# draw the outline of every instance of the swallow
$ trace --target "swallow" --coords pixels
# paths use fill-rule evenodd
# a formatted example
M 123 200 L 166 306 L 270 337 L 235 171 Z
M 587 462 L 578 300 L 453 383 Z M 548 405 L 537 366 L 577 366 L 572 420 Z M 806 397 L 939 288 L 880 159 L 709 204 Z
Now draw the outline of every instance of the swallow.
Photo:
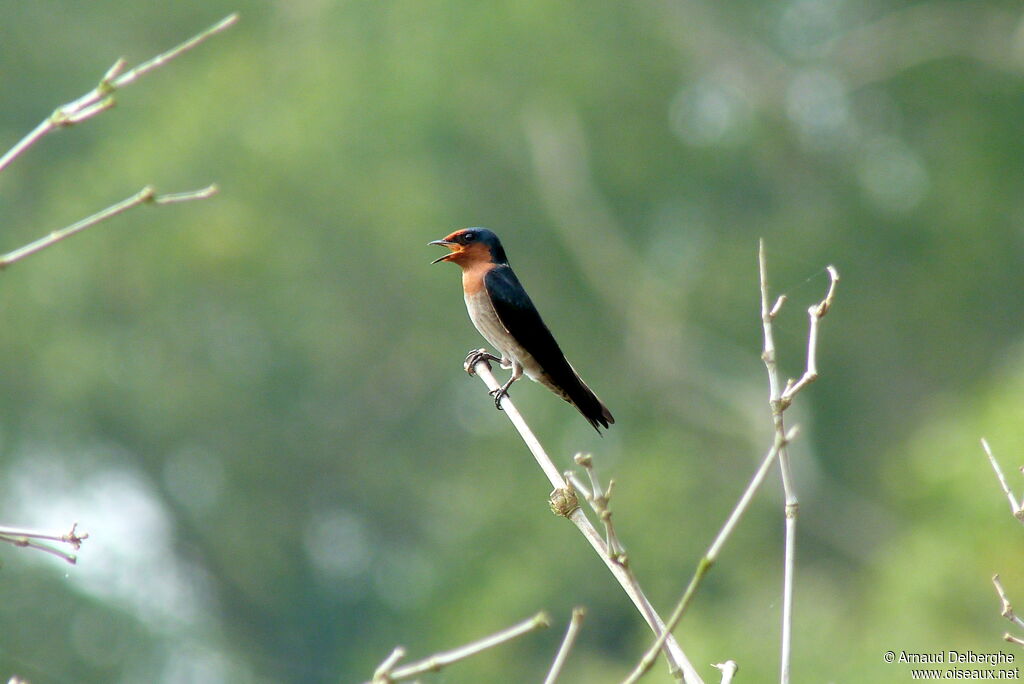
M 501 354 L 500 358 L 481 350 L 472 352 L 467 358 L 467 370 L 471 371 L 476 362 L 482 359 L 498 361 L 503 368 L 511 369 L 511 376 L 501 387 L 493 391 L 496 407 L 501 410 L 501 399 L 507 395 L 511 385 L 525 374 L 533 380 L 542 384 L 576 408 L 600 434 L 600 427 L 608 428 L 615 421 L 610 411 L 586 384 L 568 361 L 511 267 L 498 236 L 485 228 L 468 228 L 453 232 L 444 238 L 427 244 L 447 247 L 450 252 L 430 263 L 452 262 L 461 267 L 463 288 L 468 313 L 476 329 Z

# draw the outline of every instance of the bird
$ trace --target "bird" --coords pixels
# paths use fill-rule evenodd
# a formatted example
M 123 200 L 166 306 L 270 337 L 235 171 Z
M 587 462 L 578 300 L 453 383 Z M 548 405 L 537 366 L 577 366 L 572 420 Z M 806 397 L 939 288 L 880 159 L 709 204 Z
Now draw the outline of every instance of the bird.
M 449 252 L 430 263 L 451 262 L 462 268 L 462 282 L 467 310 L 476 329 L 502 355 L 498 357 L 483 350 L 475 350 L 467 356 L 466 367 L 470 373 L 479 360 L 494 360 L 512 371 L 508 381 L 491 393 L 495 398 L 495 405 L 500 411 L 502 398 L 508 395 L 509 389 L 524 374 L 545 386 L 576 408 L 601 435 L 601 427 L 606 429 L 615 422 L 611 412 L 582 379 L 567 359 L 510 265 L 498 236 L 487 228 L 473 227 L 454 231 L 442 239 L 427 243 L 448 248 Z

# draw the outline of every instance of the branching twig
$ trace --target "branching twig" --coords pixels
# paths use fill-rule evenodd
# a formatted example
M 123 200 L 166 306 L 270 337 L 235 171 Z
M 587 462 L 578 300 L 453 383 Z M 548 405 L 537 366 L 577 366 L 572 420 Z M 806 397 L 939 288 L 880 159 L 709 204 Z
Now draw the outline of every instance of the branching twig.
M 831 280 L 825 299 L 808 309 L 810 321 L 806 370 L 799 381 L 789 381 L 784 391 L 779 380 L 772 327 L 772 322 L 786 301 L 786 295 L 779 296 L 770 307 L 763 239 L 760 244 L 759 261 L 761 292 L 761 314 L 764 333 L 764 350 L 762 357 L 768 370 L 770 389 L 770 403 L 775 431 L 774 443 L 716 538 L 700 561 L 683 595 L 670 616 L 667 629 L 658 638 L 624 682 L 630 684 L 639 680 L 651 667 L 662 641 L 678 624 L 689 605 L 704 576 L 713 565 L 726 541 L 746 511 L 773 463 L 778 458 L 782 472 L 786 499 L 786 540 L 783 621 L 782 670 L 781 677 L 783 684 L 788 683 L 791 624 L 793 557 L 796 513 L 798 505 L 786 456 L 788 443 L 795 437 L 797 431 L 795 427 L 786 432 L 782 414 L 792 402 L 794 396 L 817 378 L 816 351 L 820 319 L 826 315 L 832 304 L 839 275 L 833 266 L 826 267 Z M 723 668 L 723 681 L 730 681 L 735 671 L 728 672 Z
M 0 541 L 10 543 L 16 546 L 32 548 L 54 555 L 72 564 L 76 563 L 78 556 L 48 542 L 56 542 L 70 546 L 75 551 L 79 551 L 82 541 L 88 538 L 89 534 L 78 534 L 76 522 L 67 533 L 52 533 L 12 527 L 0 526 Z
M 777 439 L 785 442 L 784 412 L 791 404 L 795 395 L 817 378 L 816 356 L 819 324 L 831 307 L 839 277 L 837 270 L 831 265 L 827 267 L 830 283 L 824 299 L 807 310 L 810 320 L 808 339 L 806 370 L 798 381 L 789 380 L 783 390 L 781 385 L 773 333 L 772 323 L 785 301 L 784 297 L 779 297 L 773 305 L 769 306 L 770 302 L 764 240 L 759 242 L 759 266 L 761 297 L 761 314 L 764 338 L 763 360 L 769 377 L 770 395 L 769 403 Z M 788 451 L 783 443 L 778 455 L 785 497 L 785 535 L 782 631 L 780 666 L 780 680 L 782 684 L 788 684 L 791 654 L 792 626 L 793 584 L 796 536 L 796 523 L 799 505 L 788 457 Z
M 1008 484 L 1006 479 L 997 461 L 994 456 L 986 439 L 982 438 L 981 441 L 982 446 L 987 456 L 1003 490 L 1009 501 L 1012 515 L 1019 521 L 1024 523 L 1024 501 L 1018 503 Z
M 34 129 L 17 143 L 0 158 L 0 172 L 24 152 L 46 135 L 60 128 L 76 124 L 112 107 L 115 103 L 114 95 L 116 91 L 129 85 L 140 77 L 177 57 L 237 22 L 238 14 L 234 13 L 174 48 L 151 59 L 125 72 L 126 60 L 118 59 L 106 73 L 95 88 L 79 98 L 58 107 Z
M 126 71 L 127 61 L 119 58 L 106 73 L 95 88 L 79 98 L 60 106 L 0 158 L 0 172 L 49 132 L 81 122 L 113 106 L 115 102 L 114 95 L 116 91 L 129 85 L 142 76 L 172 60 L 237 22 L 238 14 L 231 14 L 207 29 L 170 50 Z M 167 204 L 207 198 L 216 193 L 216 186 L 212 185 L 201 190 L 157 196 L 150 185 L 134 195 L 103 210 L 0 257 L 0 270 L 83 230 L 143 203 Z
M 701 559 L 683 595 L 671 613 L 666 627 L 627 678 L 623 680 L 623 684 L 635 684 L 652 666 L 662 645 L 681 620 L 703 578 L 714 564 L 723 546 L 748 508 L 755 494 L 760 487 L 770 468 L 783 448 L 796 436 L 797 429 L 794 425 L 784 437 L 780 438 L 776 434 L 776 440 L 766 456 L 732 512 L 706 553 Z
M 570 520 L 577 527 L 601 558 L 637 608 L 654 633 L 660 635 L 664 630 L 664 623 L 652 606 L 630 570 L 613 560 L 605 541 L 576 503 L 575 488 L 563 478 L 507 394 L 502 400 L 501 406 L 521 436 L 554 488 L 552 500 L 559 503 L 557 512 Z M 677 676 L 680 670 L 687 684 L 702 684 L 702 680 L 674 638 L 669 633 L 664 643 L 664 650 L 671 672 Z M 480 359 L 470 370 L 480 377 L 492 392 L 500 387 L 486 360 Z
M 612 521 L 612 514 L 609 505 L 615 480 L 609 480 L 607 488 L 603 489 L 593 469 L 592 458 L 589 454 L 578 453 L 574 458 L 574 462 L 585 470 L 591 483 L 590 490 L 583 489 L 584 497 L 600 520 L 605 528 L 605 538 L 608 552 L 613 560 L 621 565 L 626 566 L 628 562 L 624 547 L 616 535 Z
M 1010 603 L 1005 590 L 1002 585 L 998 573 L 991 578 L 1001 602 L 1001 615 L 1012 623 L 1021 628 L 1024 628 L 1024 622 L 1014 611 Z M 1004 633 L 1003 637 L 1005 641 L 1019 645 L 1024 647 L 1024 640 L 1009 633 Z
M 95 88 L 78 99 L 60 106 L 27 135 L 0 157 L 0 173 L 18 157 L 46 135 L 59 128 L 74 125 L 110 108 L 115 104 L 114 93 L 150 71 L 159 67 L 235 23 L 239 15 L 233 14 L 176 47 L 145 62 L 126 72 L 126 60 L 120 59 L 108 70 Z M 212 185 L 196 191 L 159 195 L 148 185 L 134 195 L 92 215 L 0 256 L 0 270 L 105 220 L 143 204 L 167 204 L 208 198 L 217 192 L 216 186 Z M 73 564 L 78 556 L 48 542 L 68 543 L 76 552 L 87 535 L 77 534 L 75 525 L 69 533 L 58 535 L 14 528 L 0 527 L 0 541 L 49 553 Z
M 403 647 L 396 647 L 375 672 L 371 684 L 387 684 L 412 678 L 423 673 L 437 671 L 447 666 L 470 657 L 480 652 L 497 646 L 538 629 L 548 627 L 550 623 L 547 615 L 542 612 L 531 618 L 504 630 L 452 650 L 441 652 L 419 661 L 400 667 L 394 667 L 405 654 Z
M 403 646 L 396 646 L 389 656 L 377 667 L 374 673 L 372 683 L 387 681 L 391 671 L 400 659 L 405 658 L 406 652 Z
M 569 625 L 563 640 L 549 671 L 544 681 L 544 684 L 554 684 L 559 676 L 570 651 L 572 648 L 586 612 L 584 608 L 577 607 L 573 609 Z
M 217 193 L 217 185 L 211 185 L 195 191 L 157 195 L 152 186 L 147 186 L 133 195 L 92 215 L 63 228 L 54 231 L 47 235 L 8 253 L 0 256 L 0 271 L 21 260 L 101 222 L 143 204 L 161 205 L 208 198 Z
M 1024 628 L 1024 621 L 1020 617 L 1016 615 L 1010 603 L 1005 590 L 1002 585 L 998 573 L 991 578 L 1001 602 L 1001 615 L 1005 618 L 1019 627 Z
M 831 307 L 839 277 L 838 273 L 834 266 L 828 265 L 826 269 L 830 278 L 830 283 L 825 298 L 808 309 L 810 319 L 808 336 L 806 366 L 803 376 L 797 381 L 789 380 L 780 398 L 780 411 L 784 411 L 792 402 L 794 396 L 808 385 L 816 380 L 818 376 L 817 367 L 817 350 L 818 332 L 821 319 L 826 315 Z M 784 296 L 778 299 L 776 305 L 769 314 L 769 321 L 775 317 L 785 300 Z M 765 287 L 767 281 L 761 280 Z

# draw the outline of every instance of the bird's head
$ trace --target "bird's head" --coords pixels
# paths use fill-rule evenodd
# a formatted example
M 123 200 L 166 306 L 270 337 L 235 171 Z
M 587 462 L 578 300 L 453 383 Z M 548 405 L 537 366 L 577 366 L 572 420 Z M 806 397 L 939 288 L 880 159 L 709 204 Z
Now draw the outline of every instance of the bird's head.
M 440 240 L 433 241 L 427 244 L 434 245 L 442 245 L 451 251 L 431 263 L 450 261 L 456 263 L 464 268 L 479 263 L 489 263 L 506 264 L 507 260 L 502 246 L 497 236 L 492 232 L 484 228 L 473 227 L 459 230 L 452 233 Z

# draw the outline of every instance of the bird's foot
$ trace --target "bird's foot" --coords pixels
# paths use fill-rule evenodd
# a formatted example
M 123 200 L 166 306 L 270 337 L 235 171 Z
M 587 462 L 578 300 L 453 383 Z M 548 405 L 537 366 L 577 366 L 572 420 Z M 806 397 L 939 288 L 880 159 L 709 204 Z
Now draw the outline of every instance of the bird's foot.
M 471 376 L 475 374 L 474 368 L 479 361 L 497 361 L 500 365 L 501 359 L 493 355 L 482 348 L 470 351 L 465 360 L 464 365 L 464 370 Z
M 501 404 L 501 400 L 509 395 L 508 390 L 508 386 L 506 385 L 490 391 L 489 394 L 494 396 L 495 407 L 499 410 L 503 410 Z

